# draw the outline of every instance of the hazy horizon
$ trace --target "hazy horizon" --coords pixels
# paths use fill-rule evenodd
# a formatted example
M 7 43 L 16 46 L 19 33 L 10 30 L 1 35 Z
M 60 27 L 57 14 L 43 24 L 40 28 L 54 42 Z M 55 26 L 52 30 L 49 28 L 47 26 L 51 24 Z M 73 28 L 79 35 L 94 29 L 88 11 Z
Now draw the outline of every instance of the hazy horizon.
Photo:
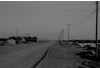
M 92 15 L 85 21 L 84 20 L 95 10 L 95 2 L 93 1 L 60 1 L 62 2 L 55 1 L 57 2 L 49 1 L 37 1 L 17 2 L 19 1 L 15 2 L 9 1 L 10 2 L 4 1 L 6 2 L 0 2 L 0 33 L 0 37 L 3 37 L 16 36 L 16 29 L 19 29 L 19 36 L 24 36 L 28 33 L 30 33 L 30 36 L 36 36 L 40 38 L 41 40 L 42 36 L 42 32 L 43 34 L 44 39 L 58 39 L 58 36 L 62 29 L 64 28 L 65 32 L 64 35 L 66 36 L 63 38 L 67 39 L 67 32 L 68 28 L 67 24 L 71 24 L 70 29 L 70 39 L 95 39 L 95 13 Z M 97 39 L 100 39 L 100 20 L 100 10 L 99 8 L 98 18 L 98 34 L 99 38 Z M 80 22 L 84 21 L 82 24 L 76 28 L 74 29 Z M 99 3 L 99 7 L 100 7 L 100 1 Z

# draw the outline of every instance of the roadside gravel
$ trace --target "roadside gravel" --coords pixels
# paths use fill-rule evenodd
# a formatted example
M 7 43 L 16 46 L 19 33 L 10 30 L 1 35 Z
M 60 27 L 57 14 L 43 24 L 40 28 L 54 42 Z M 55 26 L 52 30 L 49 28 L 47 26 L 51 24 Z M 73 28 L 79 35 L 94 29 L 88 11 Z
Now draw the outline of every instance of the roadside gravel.
M 66 48 L 62 47 L 62 46 L 57 44 L 57 45 L 52 48 L 51 51 L 50 50 L 44 59 L 36 68 L 90 68 L 88 67 L 87 67 L 81 64 L 85 59 L 84 60 L 75 54 L 80 52 L 83 50 L 79 48 L 77 48 L 73 47 L 75 46 L 71 47 L 67 45 L 66 44 Z

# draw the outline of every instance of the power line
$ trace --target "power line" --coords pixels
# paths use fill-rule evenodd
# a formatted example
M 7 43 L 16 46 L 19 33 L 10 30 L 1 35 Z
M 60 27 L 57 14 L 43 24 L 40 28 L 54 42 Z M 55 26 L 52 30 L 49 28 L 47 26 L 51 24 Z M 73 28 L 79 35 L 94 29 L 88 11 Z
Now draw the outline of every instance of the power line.
M 95 12 L 94 10 L 91 14 L 80 23 L 78 25 L 71 29 L 72 30 L 76 28 L 86 21 L 89 17 L 95 13 Z
M 97 11 L 93 11 L 91 14 L 80 23 L 72 29 L 71 30 L 75 29 L 76 28 L 82 24 L 83 22 L 84 24 L 84 20 L 85 21 L 92 15 Z M 100 7 L 97 8 L 100 9 Z M 99 12 L 100 12 L 100 11 L 99 10 Z
M 76 11 L 94 11 L 92 10 L 51 10 L 53 11 L 49 10 L 45 10 L 47 11 L 43 10 L 42 11 L 40 10 L 41 11 L 36 11 L 32 10 L 28 11 L 27 10 L 25 11 L 0 11 L 0 13 L 16 13 L 23 12 L 21 13 L 26 12 L 63 12 Z
M 28 10 L 24 11 L 26 10 L 22 11 L 18 11 L 20 10 L 14 11 L 0 11 L 0 13 L 11 13 L 24 12 L 62 12 L 75 11 L 93 11 L 95 9 L 91 10 L 93 9 L 88 10 L 90 9 L 83 9 L 85 10 L 79 9 L 81 10 L 77 9 L 79 10 L 75 9 L 76 10 L 66 9 L 68 10 L 64 9 L 66 10 L 51 10 L 53 11 L 49 10 L 39 10 L 41 11 L 37 10 L 39 11 L 33 10 Z M 100 9 L 100 7 L 97 8 Z

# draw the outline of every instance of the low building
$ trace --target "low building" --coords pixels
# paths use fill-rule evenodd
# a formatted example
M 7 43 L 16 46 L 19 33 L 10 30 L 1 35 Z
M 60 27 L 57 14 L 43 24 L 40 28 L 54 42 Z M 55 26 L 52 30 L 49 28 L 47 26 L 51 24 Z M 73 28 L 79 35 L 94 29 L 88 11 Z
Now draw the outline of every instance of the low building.
M 37 42 L 38 38 L 36 37 L 24 37 L 26 43 L 33 42 Z
M 0 45 L 4 45 L 7 44 L 8 39 L 6 38 L 0 38 Z
M 9 38 L 8 43 L 12 44 L 16 44 L 16 41 L 12 39 L 10 39 Z

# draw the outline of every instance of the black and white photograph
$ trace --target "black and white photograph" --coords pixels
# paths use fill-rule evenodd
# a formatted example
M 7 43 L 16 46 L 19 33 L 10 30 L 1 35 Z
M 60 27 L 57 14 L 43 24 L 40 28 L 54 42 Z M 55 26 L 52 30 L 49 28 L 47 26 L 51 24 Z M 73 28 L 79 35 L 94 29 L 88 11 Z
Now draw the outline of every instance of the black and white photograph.
M 0 68 L 100 68 L 100 1 L 98 0 L 77 0 L 79 1 L 71 0 L 23 0 L 0 0 Z

